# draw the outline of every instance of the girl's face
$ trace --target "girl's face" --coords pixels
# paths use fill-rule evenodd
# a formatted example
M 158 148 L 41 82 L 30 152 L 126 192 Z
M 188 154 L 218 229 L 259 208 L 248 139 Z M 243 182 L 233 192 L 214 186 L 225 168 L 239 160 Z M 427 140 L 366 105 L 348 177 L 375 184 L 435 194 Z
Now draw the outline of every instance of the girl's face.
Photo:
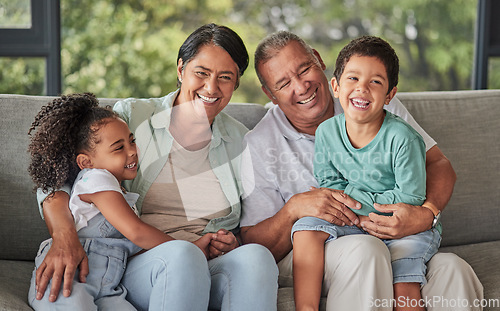
M 211 44 L 201 46 L 197 54 L 186 64 L 180 59 L 178 65 L 177 73 L 180 81 L 182 81 L 179 95 L 175 104 L 190 104 L 193 111 L 197 117 L 207 121 L 211 124 L 217 114 L 224 109 L 229 102 L 238 82 L 239 76 L 238 67 L 228 53 L 220 47 Z M 184 69 L 181 68 L 185 65 Z
M 124 121 L 118 118 L 109 118 L 107 123 L 100 127 L 96 134 L 96 143 L 93 150 L 87 153 L 87 160 L 80 168 L 91 168 L 106 169 L 116 177 L 119 182 L 135 178 L 137 174 L 137 167 L 138 159 L 137 150 L 134 137 L 127 125 Z

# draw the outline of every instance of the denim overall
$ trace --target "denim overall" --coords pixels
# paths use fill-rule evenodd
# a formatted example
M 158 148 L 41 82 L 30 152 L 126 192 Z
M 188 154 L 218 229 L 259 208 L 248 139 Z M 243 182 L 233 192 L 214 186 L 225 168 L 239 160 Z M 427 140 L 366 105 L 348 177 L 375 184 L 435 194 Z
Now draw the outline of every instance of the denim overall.
M 127 294 L 125 287 L 120 283 L 125 270 L 128 257 L 137 253 L 142 249 L 128 240 L 105 219 L 103 215 L 99 213 L 88 222 L 88 226 L 81 229 L 77 234 L 88 257 L 89 265 L 89 273 L 86 279 L 86 283 L 80 283 L 78 279 L 79 270 L 76 272 L 71 297 L 65 297 L 60 293 L 56 302 L 52 303 L 48 301 L 50 290 L 50 282 L 42 300 L 35 300 L 36 293 L 34 287 L 36 269 L 33 273 L 29 295 L 29 301 L 32 307 L 36 310 L 129 310 L 136 310 L 125 298 Z M 52 244 L 52 238 L 42 243 L 35 261 L 36 268 L 41 264 Z

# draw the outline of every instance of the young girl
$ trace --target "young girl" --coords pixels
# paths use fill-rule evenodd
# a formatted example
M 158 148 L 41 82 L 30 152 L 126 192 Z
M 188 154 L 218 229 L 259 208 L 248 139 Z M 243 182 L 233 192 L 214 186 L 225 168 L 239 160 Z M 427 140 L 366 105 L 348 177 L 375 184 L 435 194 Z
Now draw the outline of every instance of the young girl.
M 73 294 L 69 297 L 60 296 L 54 303 L 48 301 L 48 292 L 42 300 L 35 299 L 36 283 L 38 277 L 36 271 L 50 248 L 52 239 L 42 242 L 35 263 L 36 267 L 31 280 L 29 304 L 36 310 L 80 308 L 84 310 L 94 309 L 135 310 L 133 306 L 125 300 L 126 290 L 120 283 L 128 258 L 142 249 L 149 249 L 173 239 L 161 231 L 142 222 L 136 213 L 135 203 L 140 195 L 133 193 L 127 193 L 121 186 L 122 181 L 135 178 L 137 174 L 138 155 L 134 137 L 126 123 L 110 110 L 98 106 L 98 101 L 91 93 L 64 96 L 55 99 L 41 110 L 36 117 L 28 134 L 36 130 L 29 146 L 31 162 L 28 170 L 37 188 L 47 193 L 66 184 L 73 184 L 70 200 L 70 208 L 74 218 L 76 229 L 89 261 L 89 273 L 85 284 L 73 280 Z

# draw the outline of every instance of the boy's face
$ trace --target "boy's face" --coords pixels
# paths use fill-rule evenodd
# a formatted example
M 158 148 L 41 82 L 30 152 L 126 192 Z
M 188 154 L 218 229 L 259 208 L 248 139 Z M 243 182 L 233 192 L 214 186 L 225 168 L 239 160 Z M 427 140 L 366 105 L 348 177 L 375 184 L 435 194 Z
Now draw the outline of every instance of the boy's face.
M 384 115 L 383 109 L 384 105 L 389 103 L 396 93 L 397 89 L 396 86 L 388 93 L 389 82 L 385 65 L 376 57 L 354 55 L 347 62 L 339 82 L 334 77 L 331 81 L 335 97 L 339 98 L 341 104 L 343 108 L 346 118 L 357 123 L 366 123 L 380 121 Z

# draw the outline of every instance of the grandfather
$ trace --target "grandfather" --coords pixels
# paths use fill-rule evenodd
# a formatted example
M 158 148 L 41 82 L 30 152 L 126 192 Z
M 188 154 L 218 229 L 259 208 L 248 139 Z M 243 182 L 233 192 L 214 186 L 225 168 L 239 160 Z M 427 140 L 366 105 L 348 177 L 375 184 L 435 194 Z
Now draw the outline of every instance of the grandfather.
M 381 212 L 394 212 L 392 216 L 371 215 L 367 217 L 356 216 L 348 207 L 357 208 L 358 203 L 340 191 L 322 188 L 318 189 L 313 173 L 314 139 L 315 130 L 321 122 L 343 112 L 339 103 L 334 99 L 324 72 L 326 67 L 318 52 L 310 47 L 299 37 L 289 32 L 281 31 L 267 37 L 259 45 L 255 53 L 255 68 L 262 85 L 262 89 L 274 104 L 259 124 L 245 136 L 247 147 L 242 160 L 242 180 L 244 191 L 241 230 L 244 243 L 259 243 L 269 248 L 277 261 L 280 271 L 280 282 L 290 283 L 292 276 L 292 245 L 290 237 L 291 228 L 295 221 L 304 216 L 315 216 L 339 225 L 351 224 L 361 225 L 370 235 L 356 235 L 344 237 L 325 244 L 325 271 L 323 283 L 323 296 L 327 297 L 326 310 L 373 310 L 372 301 L 392 299 L 393 293 L 390 256 L 386 246 L 377 237 L 383 239 L 399 238 L 424 231 L 430 228 L 450 199 L 456 178 L 455 173 L 450 163 L 437 146 L 435 141 L 418 125 L 399 100 L 393 99 L 386 109 L 400 116 L 413 126 L 424 138 L 426 144 L 427 198 L 422 206 L 414 206 L 402 203 L 376 206 Z M 427 278 L 428 282 L 422 289 L 423 298 L 438 296 L 448 299 L 466 299 L 470 301 L 483 298 L 483 288 L 474 272 L 464 260 L 453 254 L 437 253 L 428 264 Z

